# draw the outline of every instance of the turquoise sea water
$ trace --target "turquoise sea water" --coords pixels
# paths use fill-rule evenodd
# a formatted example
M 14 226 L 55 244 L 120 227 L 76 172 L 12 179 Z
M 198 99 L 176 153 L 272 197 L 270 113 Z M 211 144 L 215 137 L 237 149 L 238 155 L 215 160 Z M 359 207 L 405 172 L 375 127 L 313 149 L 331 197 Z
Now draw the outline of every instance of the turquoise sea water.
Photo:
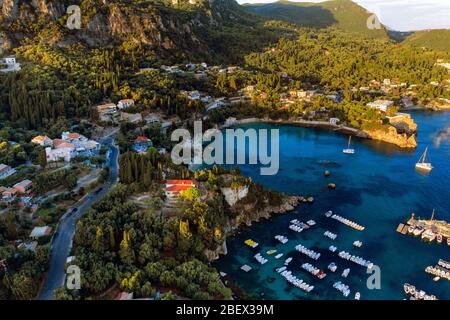
M 362 299 L 404 299 L 403 284 L 407 282 L 441 299 L 450 299 L 450 281 L 443 279 L 437 282 L 432 281 L 433 276 L 423 272 L 426 266 L 435 265 L 440 258 L 450 261 L 450 247 L 445 244 L 426 243 L 417 238 L 400 234 L 395 231 L 399 223 L 404 223 L 414 211 L 417 216 L 429 218 L 433 209 L 436 209 L 436 218 L 450 221 L 450 140 L 445 140 L 436 145 L 435 138 L 450 125 L 450 113 L 432 113 L 418 112 L 412 114 L 419 127 L 418 148 L 412 151 L 405 151 L 385 143 L 353 138 L 353 146 L 356 150 L 356 155 L 344 155 L 341 150 L 347 145 L 347 137 L 335 132 L 316 129 L 262 124 L 242 126 L 242 128 L 280 128 L 280 172 L 274 176 L 261 176 L 257 165 L 241 165 L 241 171 L 266 187 L 278 191 L 301 195 L 313 195 L 317 201 L 311 205 L 302 204 L 293 212 L 277 216 L 244 229 L 237 235 L 227 241 L 229 255 L 221 257 L 214 265 L 220 270 L 227 273 L 234 282 L 253 298 L 260 299 L 263 292 L 266 299 L 344 299 L 341 293 L 331 287 L 338 279 L 351 287 L 351 295 L 346 299 L 353 299 L 355 292 L 360 291 Z M 381 290 L 369 290 L 366 285 L 368 275 L 365 268 L 339 258 L 336 254 L 342 249 L 370 260 L 381 268 Z M 274 269 L 282 265 L 287 256 L 295 257 L 288 268 L 297 276 L 316 287 L 311 293 L 306 293 L 288 284 Z M 428 145 L 434 170 L 426 176 L 417 173 L 413 167 Z M 323 215 L 328 209 L 367 227 L 363 232 L 357 231 Z M 296 218 L 304 222 L 313 218 L 318 224 L 299 234 L 288 229 L 289 221 Z M 327 272 L 327 276 L 321 281 L 299 268 L 306 261 Z M 294 247 L 300 243 L 323 254 L 317 262 L 295 251 Z M 260 243 L 260 247 L 255 251 L 245 246 L 243 241 L 249 237 Z M 256 252 L 261 252 L 270 262 L 260 266 L 253 257 Z M 271 248 L 285 254 L 279 261 L 265 253 Z M 285 246 L 272 238 L 277 234 L 286 235 L 290 240 Z M 322 235 L 328 229 L 339 236 L 334 242 Z M 335 274 L 326 269 L 331 261 L 335 261 L 339 268 Z M 239 269 L 245 263 L 254 269 L 247 274 Z M 349 276 L 345 279 L 340 276 L 345 267 L 351 269 Z M 356 239 L 363 242 L 361 249 L 354 248 L 352 244 Z M 336 190 L 328 190 L 326 185 L 331 182 L 338 184 Z M 339 249 L 333 254 L 327 249 L 332 243 Z M 331 171 L 331 176 L 326 178 L 322 173 L 326 170 Z

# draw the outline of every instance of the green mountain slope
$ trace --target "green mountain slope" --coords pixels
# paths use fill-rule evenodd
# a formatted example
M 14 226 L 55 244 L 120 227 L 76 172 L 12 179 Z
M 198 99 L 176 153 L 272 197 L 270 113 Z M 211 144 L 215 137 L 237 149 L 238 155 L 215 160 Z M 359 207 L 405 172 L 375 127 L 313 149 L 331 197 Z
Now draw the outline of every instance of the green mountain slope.
M 267 18 L 245 10 L 233 0 L 196 0 L 195 5 L 186 0 L 155 0 L 151 1 L 129 0 L 93 0 L 89 1 L 75 0 L 64 0 L 56 2 L 52 0 L 17 0 L 0 2 L 0 52 L 26 44 L 41 44 L 55 47 L 79 45 L 88 48 L 114 47 L 126 43 L 138 45 L 161 56 L 168 57 L 173 56 L 174 60 L 185 59 L 205 60 L 210 62 L 235 61 L 237 57 L 249 52 L 263 48 L 267 44 L 277 40 L 283 33 L 278 29 L 265 26 Z M 80 29 L 69 29 L 66 24 L 69 16 L 66 12 L 69 5 L 79 5 L 82 19 Z
M 437 50 L 450 51 L 450 29 L 445 29 L 443 30 L 435 30 L 419 31 L 414 33 L 403 41 L 404 44 L 409 44 L 414 46 L 425 47 Z
M 350 0 L 332 0 L 320 3 L 282 1 L 266 4 L 245 5 L 244 7 L 248 10 L 271 18 L 281 20 L 301 26 L 305 27 L 324 28 L 333 26 L 349 32 L 354 32 L 372 38 L 388 38 L 385 28 L 381 25 L 381 29 L 376 29 L 372 30 L 367 27 L 367 20 L 372 14 Z

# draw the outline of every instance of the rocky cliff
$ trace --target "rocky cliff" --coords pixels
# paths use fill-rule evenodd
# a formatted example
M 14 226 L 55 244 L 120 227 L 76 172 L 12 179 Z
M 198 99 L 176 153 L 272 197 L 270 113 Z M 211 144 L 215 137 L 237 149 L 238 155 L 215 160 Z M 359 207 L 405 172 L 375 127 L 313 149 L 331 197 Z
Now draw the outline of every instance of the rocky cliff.
M 398 133 L 396 128 L 393 126 L 386 126 L 385 128 L 376 130 L 364 130 L 364 133 L 370 138 L 376 140 L 380 140 L 389 143 L 394 144 L 401 148 L 416 148 L 417 144 L 416 139 L 414 134 L 409 135 L 405 133 Z
M 137 43 L 160 54 L 167 53 L 181 57 L 212 58 L 219 50 L 222 55 L 228 54 L 225 49 L 241 45 L 244 50 L 253 42 L 238 38 L 234 41 L 229 41 L 226 45 L 216 40 L 220 38 L 226 40 L 234 37 L 229 28 L 236 30 L 238 35 L 252 35 L 264 45 L 264 39 L 276 38 L 269 30 L 259 29 L 258 25 L 263 22 L 263 19 L 245 11 L 233 0 L 200 0 L 193 4 L 183 0 L 173 2 L 165 1 L 136 1 L 110 0 L 74 1 L 64 0 L 60 1 L 44 0 L 0 0 L 0 50 L 3 51 L 22 44 L 39 43 L 55 46 L 62 46 L 74 44 L 80 44 L 90 47 L 103 47 L 129 42 Z M 67 21 L 73 12 L 66 13 L 69 5 L 78 5 L 80 9 L 81 29 L 68 28 Z
M 256 210 L 252 205 L 248 204 L 244 205 L 240 205 L 238 201 L 231 209 L 234 213 L 234 218 L 229 220 L 227 223 L 227 234 L 231 233 L 244 225 L 251 226 L 253 222 L 257 222 L 263 219 L 269 219 L 274 214 L 282 214 L 294 210 L 297 205 L 305 199 L 300 196 L 284 196 L 281 204 L 277 206 L 267 206 L 260 210 Z M 207 249 L 204 253 L 208 260 L 211 261 L 218 259 L 220 255 L 227 254 L 226 239 L 222 245 L 218 246 L 216 250 L 211 250 Z

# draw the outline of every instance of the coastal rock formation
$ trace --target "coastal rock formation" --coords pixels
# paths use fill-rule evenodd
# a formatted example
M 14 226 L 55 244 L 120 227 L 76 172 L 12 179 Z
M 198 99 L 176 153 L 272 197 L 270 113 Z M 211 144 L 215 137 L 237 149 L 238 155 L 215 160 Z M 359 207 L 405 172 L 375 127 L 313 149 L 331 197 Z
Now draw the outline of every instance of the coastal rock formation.
M 208 261 L 212 261 L 217 260 L 220 256 L 221 255 L 225 255 L 228 253 L 227 248 L 226 240 L 224 240 L 224 242 L 214 250 L 206 249 L 204 252 L 205 255 Z
M 426 106 L 426 108 L 434 111 L 449 110 L 450 110 L 450 101 L 449 101 L 446 99 L 442 99 L 440 100 L 433 100 L 429 102 Z
M 297 196 L 286 196 L 283 201 L 281 205 L 277 206 L 268 206 L 260 210 L 254 211 L 256 210 L 252 206 L 248 205 L 241 207 L 235 207 L 231 209 L 235 212 L 235 217 L 229 222 L 229 226 L 231 230 L 235 230 L 240 226 L 244 224 L 250 226 L 252 222 L 256 222 L 263 218 L 267 219 L 271 217 L 272 214 L 279 214 L 288 212 L 294 210 L 295 208 L 300 202 L 302 198 Z M 253 210 L 253 214 L 249 215 L 248 212 L 252 212 Z
M 248 186 L 243 186 L 237 189 L 229 188 L 221 188 L 221 191 L 224 196 L 226 201 L 230 206 L 234 206 L 237 202 L 247 196 L 249 190 Z
M 415 133 L 417 130 L 417 125 L 414 121 L 409 114 L 398 114 L 398 115 L 391 117 L 389 117 L 389 123 L 396 128 L 398 133 L 402 133 L 411 134 Z
M 279 206 L 268 206 L 260 210 L 256 210 L 252 205 L 247 205 L 243 206 L 235 205 L 231 209 L 234 213 L 234 218 L 229 220 L 227 223 L 227 232 L 233 232 L 243 225 L 251 226 L 253 222 L 257 222 L 263 219 L 269 219 L 274 214 L 282 214 L 294 210 L 297 205 L 304 199 L 300 196 L 285 196 L 282 202 Z M 206 249 L 204 253 L 209 262 L 218 259 L 219 255 L 223 255 L 227 254 L 226 242 L 225 242 L 214 250 Z
M 394 144 L 401 148 L 417 148 L 417 142 L 414 134 L 409 136 L 405 133 L 401 134 L 398 133 L 396 128 L 392 126 L 385 127 L 387 128 L 376 130 L 366 130 L 364 131 L 370 139 L 379 140 L 389 143 Z

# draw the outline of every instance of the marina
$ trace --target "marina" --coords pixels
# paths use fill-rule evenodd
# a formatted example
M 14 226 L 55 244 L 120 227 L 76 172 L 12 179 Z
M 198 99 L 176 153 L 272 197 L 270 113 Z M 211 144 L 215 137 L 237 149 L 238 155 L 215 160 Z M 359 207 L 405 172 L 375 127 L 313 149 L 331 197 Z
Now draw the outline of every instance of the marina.
M 450 153 L 450 145 L 442 143 L 439 150 L 434 146 L 433 137 L 450 124 L 450 113 L 439 115 L 418 112 L 414 117 L 420 127 L 419 146 L 410 152 L 400 151 L 380 143 L 353 139 L 352 144 L 357 151 L 357 156 L 351 157 L 344 154 L 339 146 L 345 144 L 348 138 L 325 131 L 288 126 L 251 125 L 250 128 L 275 128 L 280 130 L 280 171 L 276 177 L 260 176 L 258 167 L 247 165 L 240 166 L 241 172 L 269 189 L 294 194 L 314 194 L 315 202 L 310 205 L 302 204 L 289 214 L 279 215 L 244 228 L 235 237 L 227 239 L 228 254 L 213 263 L 220 271 L 225 271 L 238 286 L 254 299 L 260 299 L 263 292 L 266 299 L 354 299 L 358 291 L 361 299 L 406 299 L 403 287 L 404 282 L 412 283 L 422 290 L 443 299 L 450 299 L 450 281 L 442 278 L 436 282 L 431 280 L 436 276 L 424 272 L 427 266 L 435 267 L 439 259 L 448 260 L 447 238 L 443 235 L 442 242 L 439 246 L 437 237 L 431 244 L 419 238 L 425 230 L 416 230 L 417 237 L 409 235 L 405 215 L 413 211 L 420 212 L 421 217 L 415 220 L 430 219 L 431 209 L 436 208 L 436 220 L 450 221 L 450 190 L 448 186 L 450 175 L 445 161 Z M 382 269 L 381 290 L 366 289 L 367 267 L 356 267 L 354 262 L 338 257 L 341 250 L 375 263 Z M 274 271 L 283 265 L 287 258 L 291 258 L 288 268 L 296 276 L 314 287 L 311 293 L 297 289 Z M 433 169 L 427 176 L 414 171 L 414 166 L 427 145 L 433 158 Z M 253 257 L 253 249 L 242 250 L 243 243 L 247 238 L 259 243 L 258 249 L 269 261 L 261 266 Z M 291 221 L 296 219 L 300 222 L 315 221 L 316 225 L 299 233 L 287 229 Z M 303 263 L 309 263 L 326 272 L 327 276 L 322 281 L 301 269 Z M 334 213 L 365 227 L 362 232 L 331 219 Z M 322 255 L 318 260 L 313 260 L 294 249 L 299 244 Z M 346 297 L 331 286 L 338 281 L 344 282 L 352 292 Z M 341 186 L 331 193 L 326 187 L 328 178 L 323 175 L 325 171 L 332 172 L 333 182 Z M 285 255 L 279 259 L 264 254 L 272 248 Z M 253 270 L 247 274 L 239 269 L 244 263 L 252 266 Z M 287 236 L 290 240 L 284 244 L 273 238 L 277 235 Z M 339 235 L 333 241 L 323 234 L 327 231 Z M 342 276 L 343 269 L 352 268 L 345 280 Z M 328 267 L 333 261 L 336 265 L 336 272 L 331 271 Z M 364 244 L 357 248 L 352 244 L 357 240 Z M 400 221 L 403 225 L 398 229 Z

